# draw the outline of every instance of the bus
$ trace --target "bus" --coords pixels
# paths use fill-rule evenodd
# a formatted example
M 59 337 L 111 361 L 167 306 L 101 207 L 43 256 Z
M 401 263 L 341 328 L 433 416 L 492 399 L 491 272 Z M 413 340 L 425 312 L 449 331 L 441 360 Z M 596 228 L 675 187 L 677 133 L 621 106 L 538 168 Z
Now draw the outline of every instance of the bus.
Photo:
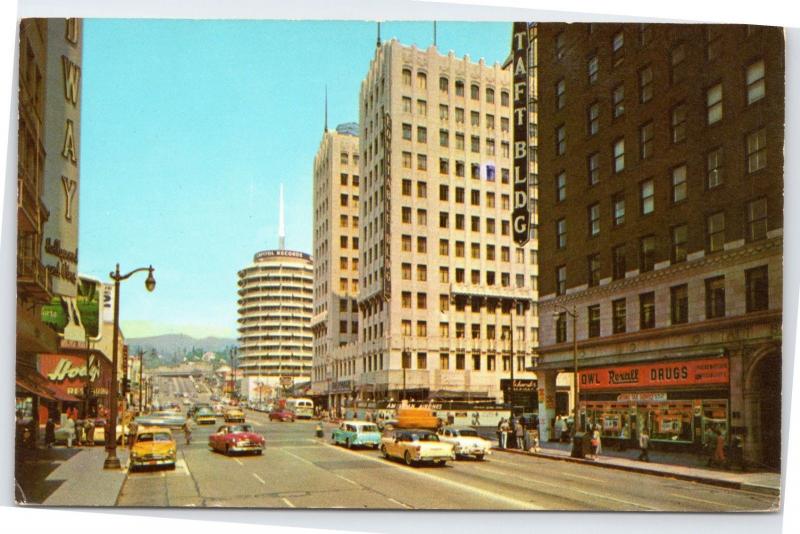
M 286 408 L 294 413 L 297 419 L 307 418 L 308 419 L 312 418 L 314 414 L 314 406 L 313 401 L 307 398 L 290 398 L 286 400 Z

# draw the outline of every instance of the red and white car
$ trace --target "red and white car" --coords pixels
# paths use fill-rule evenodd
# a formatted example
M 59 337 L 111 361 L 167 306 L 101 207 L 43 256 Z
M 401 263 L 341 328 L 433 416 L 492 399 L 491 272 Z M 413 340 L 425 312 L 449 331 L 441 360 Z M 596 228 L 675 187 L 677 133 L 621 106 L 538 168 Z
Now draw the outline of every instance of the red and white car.
M 212 450 L 221 452 L 227 455 L 236 452 L 253 452 L 260 455 L 263 451 L 265 444 L 265 438 L 254 431 L 252 425 L 244 423 L 238 424 L 229 424 L 223 425 L 214 433 L 209 436 L 209 446 Z

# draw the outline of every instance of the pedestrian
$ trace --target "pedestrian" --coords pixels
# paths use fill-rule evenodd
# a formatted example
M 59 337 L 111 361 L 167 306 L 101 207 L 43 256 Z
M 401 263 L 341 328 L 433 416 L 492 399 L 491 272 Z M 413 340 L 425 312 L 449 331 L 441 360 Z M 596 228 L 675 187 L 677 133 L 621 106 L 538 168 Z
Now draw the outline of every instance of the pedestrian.
M 504 418 L 503 418 L 500 425 L 501 448 L 505 450 L 508 446 L 508 439 L 511 429 L 508 421 Z
M 716 441 L 716 437 L 715 428 L 709 425 L 703 435 L 703 440 L 702 444 L 705 455 L 707 459 L 707 465 L 712 466 L 714 461 L 714 457 Z
M 639 461 L 645 461 L 649 462 L 649 450 L 650 440 L 649 433 L 647 428 L 643 428 L 639 436 L 639 442 L 640 454 L 638 458 Z
M 538 428 L 534 426 L 530 432 L 530 439 L 531 441 L 529 450 L 534 453 L 539 453 L 540 449 L 540 436 Z
M 94 446 L 94 421 L 90 418 L 85 419 L 85 434 L 86 444 L 90 446 Z
M 498 442 L 498 446 L 502 448 L 502 426 L 505 418 L 501 418 L 498 423 L 497 426 L 496 433 Z
M 517 448 L 521 450 L 525 450 L 524 445 L 524 437 L 525 429 L 520 417 L 515 421 L 514 432 L 515 430 L 516 444 Z
M 51 416 L 47 421 L 45 428 L 45 444 L 48 448 L 52 448 L 55 442 L 55 425 L 54 421 Z
M 623 426 L 620 433 L 620 438 L 618 442 L 618 450 L 623 451 L 628 447 L 628 442 L 630 438 L 630 429 L 627 421 Z
M 592 453 L 592 459 L 597 460 L 601 451 L 602 444 L 601 443 L 601 436 L 599 426 L 595 425 L 594 429 L 592 433 L 591 441 Z
M 725 466 L 726 461 L 725 448 L 725 439 L 722 433 L 719 429 L 716 429 L 716 436 L 714 453 L 713 458 L 715 464 L 721 467 Z
M 192 436 L 193 424 L 191 418 L 187 417 L 183 426 L 183 430 L 184 432 L 186 445 L 190 445 Z
M 64 423 L 64 428 L 66 431 L 66 439 L 68 448 L 72 448 L 73 441 L 75 438 L 75 423 L 73 419 L 66 417 Z

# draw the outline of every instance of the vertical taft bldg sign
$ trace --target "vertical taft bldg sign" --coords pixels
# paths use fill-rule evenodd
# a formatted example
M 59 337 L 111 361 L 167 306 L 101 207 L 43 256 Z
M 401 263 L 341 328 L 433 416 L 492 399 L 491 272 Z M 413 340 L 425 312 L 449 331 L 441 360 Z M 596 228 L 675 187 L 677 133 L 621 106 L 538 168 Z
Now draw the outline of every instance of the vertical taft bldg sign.
M 523 246 L 529 241 L 530 231 L 529 185 L 529 146 L 528 142 L 529 128 L 529 117 L 528 108 L 529 96 L 528 51 L 529 47 L 528 24 L 524 22 L 515 22 L 513 26 L 512 39 L 513 76 L 513 163 L 514 167 L 512 224 L 513 230 L 513 240 L 519 246 Z

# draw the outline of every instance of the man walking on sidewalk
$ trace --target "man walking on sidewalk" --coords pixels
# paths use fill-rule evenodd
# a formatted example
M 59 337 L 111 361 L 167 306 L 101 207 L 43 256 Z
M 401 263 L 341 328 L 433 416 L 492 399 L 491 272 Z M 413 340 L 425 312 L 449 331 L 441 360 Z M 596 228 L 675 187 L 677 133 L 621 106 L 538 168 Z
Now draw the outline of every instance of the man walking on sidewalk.
M 640 454 L 638 458 L 639 461 L 645 461 L 649 462 L 649 434 L 647 428 L 643 428 L 639 436 L 639 442 Z

